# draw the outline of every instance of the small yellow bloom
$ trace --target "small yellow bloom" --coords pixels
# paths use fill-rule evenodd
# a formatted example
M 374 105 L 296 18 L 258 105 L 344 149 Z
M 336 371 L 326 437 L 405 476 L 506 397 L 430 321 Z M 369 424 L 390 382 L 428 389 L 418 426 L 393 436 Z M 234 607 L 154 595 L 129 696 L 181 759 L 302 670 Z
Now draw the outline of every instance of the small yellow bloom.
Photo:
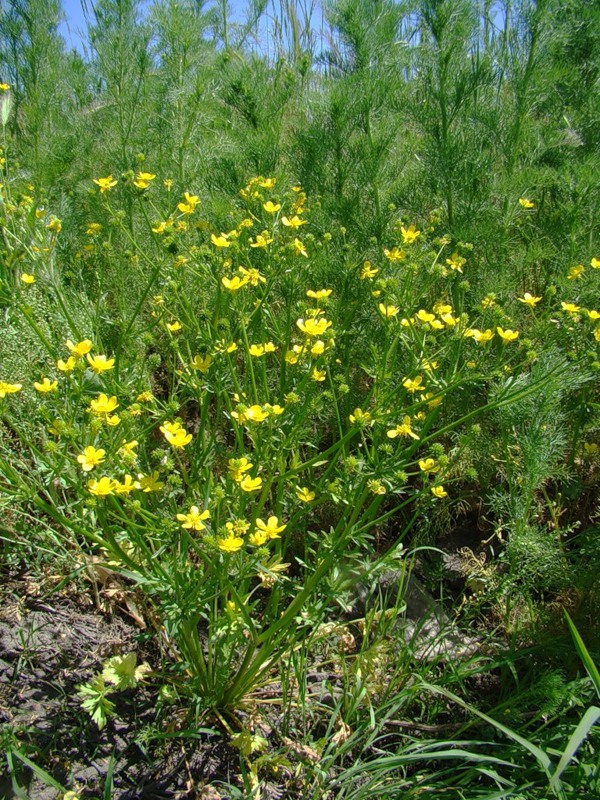
M 107 395 L 102 393 L 97 398 L 90 401 L 90 409 L 94 414 L 101 415 L 107 415 L 112 413 L 119 405 L 115 396 L 108 397 Z
M 500 336 L 504 343 L 508 343 L 517 339 L 519 335 L 519 331 L 514 331 L 510 329 L 505 330 L 499 326 L 497 328 L 498 335 Z
M 433 458 L 428 458 L 423 460 L 419 460 L 419 467 L 423 472 L 430 473 L 434 473 L 438 472 L 440 468 Z
M 284 215 L 281 219 L 282 224 L 287 227 L 297 228 L 307 223 L 307 221 L 302 219 L 296 215 L 295 215 L 290 219 Z
M 317 357 L 322 354 L 325 350 L 325 341 L 318 339 L 311 347 L 310 351 L 312 356 Z
M 117 185 L 117 180 L 113 180 L 112 174 L 104 178 L 94 179 L 93 178 L 93 182 L 98 185 L 101 194 L 105 193 Z
M 241 549 L 244 543 L 243 538 L 235 536 L 231 531 L 226 538 L 217 538 L 217 544 L 220 550 L 227 553 L 234 553 Z
M 201 512 L 197 506 L 193 505 L 187 514 L 177 514 L 177 520 L 182 523 L 181 527 L 185 529 L 189 529 L 198 531 L 206 529 L 206 527 L 203 523 L 203 521 L 209 518 L 210 514 L 208 510 L 205 510 Z
M 163 184 L 166 189 L 170 192 L 173 184 L 173 180 L 168 178 L 163 180 Z
M 493 339 L 495 334 L 489 329 L 483 332 L 475 328 L 471 328 L 466 330 L 465 335 L 467 337 L 474 338 L 478 344 L 484 344 Z
M 172 423 L 166 420 L 165 423 L 160 428 L 160 429 L 168 443 L 176 449 L 183 448 L 192 441 L 192 434 L 189 434 L 178 422 Z
M 251 493 L 252 492 L 257 491 L 262 488 L 262 478 L 260 477 L 253 478 L 247 474 L 239 483 L 240 488 L 245 492 Z
M 62 359 L 57 360 L 56 365 L 58 370 L 65 373 L 69 373 L 73 371 L 76 365 L 76 360 L 74 356 L 69 356 L 66 361 Z
M 112 479 L 105 476 L 97 480 L 90 480 L 87 485 L 89 492 L 95 496 L 102 497 L 113 494 L 116 487 L 116 482 Z
M 0 91 L 4 92 L 9 91 L 10 87 L 10 84 L 6 83 L 0 83 Z
M 36 279 L 34 275 L 27 273 L 22 273 L 20 277 L 20 279 L 23 283 L 27 285 L 31 285 L 36 282 Z
M 322 335 L 326 330 L 332 326 L 332 322 L 322 318 L 317 319 L 311 318 L 305 320 L 301 318 L 299 318 L 296 323 L 299 329 L 308 336 L 318 337 Z
M 566 302 L 561 302 L 561 307 L 563 311 L 570 313 L 576 313 L 580 311 L 580 307 L 575 304 Z
M 360 275 L 361 280 L 371 279 L 375 277 L 378 273 L 379 269 L 373 267 L 369 261 L 365 261 L 361 270 Z
M 82 357 L 90 352 L 92 347 L 92 340 L 86 339 L 76 344 L 73 344 L 70 339 L 66 341 L 66 346 L 72 354 L 77 358 Z
M 133 480 L 131 475 L 125 474 L 123 482 L 115 482 L 114 490 L 116 494 L 120 494 L 127 495 L 132 491 L 137 488 L 136 484 Z
M 384 254 L 386 258 L 392 262 L 400 261 L 406 259 L 406 253 L 402 250 L 396 246 L 391 249 L 384 249 Z
M 266 523 L 260 518 L 256 518 L 256 528 L 266 534 L 267 538 L 270 539 L 280 538 L 279 534 L 288 526 L 285 524 L 280 525 L 277 516 L 270 516 Z
M 437 498 L 443 498 L 448 496 L 446 491 L 444 489 L 443 485 L 438 485 L 430 488 L 430 492 Z
M 140 473 L 137 477 L 138 479 L 135 483 L 135 488 L 141 490 L 146 493 L 157 491 L 163 488 L 164 484 L 158 480 L 159 476 L 158 472 L 154 471 L 150 476 L 145 476 Z
M 367 486 L 370 492 L 377 495 L 384 495 L 387 491 L 385 486 L 380 480 L 372 479 L 367 482 Z
M 16 393 L 22 389 L 22 384 L 11 384 L 0 380 L 0 399 L 2 399 L 8 394 Z
M 280 209 L 282 205 L 272 202 L 270 200 L 263 204 L 263 207 L 267 213 L 272 214 L 277 213 Z
M 92 357 L 88 353 L 86 357 L 88 363 L 95 374 L 100 374 L 106 371 L 108 371 L 114 368 L 115 359 L 113 358 L 108 359 L 106 355 L 99 355 Z
M 137 440 L 133 440 L 128 442 L 124 439 L 122 444 L 118 451 L 118 454 L 121 458 L 131 460 L 135 460 L 137 456 L 135 449 L 139 444 Z
M 459 256 L 457 252 L 454 252 L 450 258 L 446 259 L 446 263 L 450 266 L 452 270 L 457 271 L 461 273 L 463 272 L 462 267 L 466 264 L 466 260 L 463 256 Z
M 580 264 L 570 268 L 567 275 L 567 279 L 572 280 L 577 279 L 584 271 L 584 266 Z
M 249 240 L 250 248 L 266 248 L 273 240 L 268 234 L 265 230 L 262 234 L 257 234 L 255 240 Z
M 308 258 L 308 254 L 306 250 L 305 245 L 296 237 L 293 244 L 294 250 L 295 255 L 301 255 Z
M 253 465 L 246 457 L 241 457 L 236 459 L 229 459 L 228 466 L 230 477 L 236 482 L 240 482 L 245 478 L 245 473 L 252 469 Z
M 102 229 L 102 225 L 98 223 L 93 222 L 88 224 L 86 231 L 86 235 L 91 236 L 96 235 L 100 233 Z
M 359 408 L 355 408 L 353 413 L 349 415 L 349 421 L 353 424 L 363 427 L 372 424 L 372 415 L 368 412 L 364 412 Z
M 308 503 L 315 499 L 315 492 L 310 490 L 308 487 L 298 487 L 296 491 L 296 496 L 301 502 Z
M 587 312 L 588 318 L 593 321 L 600 319 L 600 314 L 597 310 L 589 309 Z
M 77 462 L 81 465 L 84 472 L 89 472 L 104 461 L 106 451 L 103 449 L 97 449 L 93 446 L 89 446 L 84 449 L 83 453 L 77 457 Z
M 311 377 L 314 381 L 321 382 L 325 381 L 326 377 L 326 370 L 320 370 L 315 366 L 311 374 Z
M 156 178 L 155 174 L 144 172 L 138 172 L 138 173 L 133 183 L 138 189 L 143 190 L 147 189 L 150 184 L 150 182 Z
M 332 293 L 333 289 L 322 289 L 317 291 L 311 290 L 307 290 L 306 295 L 311 298 L 318 300 L 324 299 L 329 297 Z
M 542 299 L 542 297 L 538 297 L 532 296 L 530 292 L 525 292 L 523 298 L 517 298 L 519 302 L 524 304 L 533 309 Z
M 408 229 L 401 227 L 401 231 L 404 243 L 407 244 L 411 244 L 421 235 L 421 231 L 417 230 L 414 224 L 411 224 Z
M 222 277 L 222 284 L 226 290 L 233 292 L 238 290 L 247 284 L 250 280 L 246 277 L 241 278 L 237 275 L 230 279 L 225 276 Z
M 38 392 L 43 393 L 48 393 L 53 391 L 57 389 L 57 380 L 51 381 L 45 376 L 40 384 L 39 382 L 34 382 L 34 387 Z
M 531 209 L 535 207 L 535 204 L 530 200 L 526 198 L 519 198 L 519 201 L 518 201 L 522 208 L 527 209 Z
M 403 386 L 411 393 L 418 391 L 422 391 L 426 388 L 423 384 L 423 380 L 422 376 L 418 376 L 414 379 L 406 378 L 403 382 Z
M 402 423 L 398 425 L 394 429 L 386 431 L 389 438 L 395 438 L 399 436 L 404 437 L 410 437 L 416 440 L 419 440 L 419 436 L 411 429 L 411 416 L 405 415 Z
M 420 309 L 415 316 L 418 320 L 424 324 L 432 323 L 435 319 L 435 314 L 428 312 L 424 309 Z
M 593 269 L 600 269 L 600 258 L 593 257 L 590 263 Z
M 58 217 L 53 216 L 49 222 L 47 223 L 46 228 L 51 231 L 58 234 L 62 229 L 62 222 Z
M 232 242 L 228 241 L 227 234 L 222 233 L 218 236 L 211 232 L 211 241 L 213 245 L 219 248 L 226 248 L 230 247 L 231 243 Z
M 383 303 L 379 303 L 378 308 L 382 315 L 387 318 L 390 319 L 396 316 L 399 312 L 399 308 L 393 305 L 386 305 Z
M 213 362 L 213 357 L 209 354 L 204 355 L 206 356 L 196 355 L 191 363 L 191 367 L 203 373 L 207 372 Z
M 172 333 L 176 333 L 183 329 L 183 325 L 177 320 L 172 323 L 167 323 L 166 326 L 168 330 Z
M 177 207 L 180 212 L 184 214 L 192 214 L 200 201 L 198 196 L 192 195 L 185 191 L 184 196 L 185 200 L 179 203 Z

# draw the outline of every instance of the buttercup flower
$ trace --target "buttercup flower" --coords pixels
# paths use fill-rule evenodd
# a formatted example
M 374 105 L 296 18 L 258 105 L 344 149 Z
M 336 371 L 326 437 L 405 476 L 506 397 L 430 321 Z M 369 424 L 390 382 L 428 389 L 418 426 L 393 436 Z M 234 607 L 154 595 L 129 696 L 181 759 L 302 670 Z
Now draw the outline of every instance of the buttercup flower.
M 402 250 L 396 246 L 391 249 L 384 249 L 384 254 L 386 258 L 392 262 L 400 261 L 406 259 L 406 253 Z
M 244 542 L 243 538 L 236 536 L 231 530 L 226 537 L 217 539 L 217 544 L 220 550 L 227 553 L 235 553 L 243 546 Z
M 280 525 L 277 516 L 270 516 L 266 523 L 260 518 L 256 518 L 256 528 L 261 531 L 262 531 L 267 535 L 268 539 L 280 538 L 279 533 L 283 531 L 287 526 L 286 524 Z
M 72 354 L 77 358 L 82 357 L 90 352 L 92 345 L 92 340 L 86 339 L 74 345 L 69 338 L 66 342 L 66 346 Z
M 150 182 L 156 178 L 155 174 L 144 172 L 138 172 L 138 173 L 133 183 L 138 189 L 143 190 L 147 189 L 150 184 Z
M 518 201 L 522 208 L 526 209 L 530 209 L 535 207 L 535 204 L 530 200 L 526 198 L 519 198 L 519 201 Z
M 22 389 L 22 384 L 11 384 L 4 381 L 0 381 L 0 399 L 2 399 L 8 394 L 16 393 Z
M 568 313 L 576 313 L 580 311 L 580 307 L 575 304 L 567 302 L 561 302 L 561 306 L 562 310 Z
M 159 473 L 155 471 L 151 475 L 147 476 L 140 473 L 137 477 L 138 479 L 135 483 L 135 488 L 141 490 L 146 493 L 158 491 L 164 487 L 164 483 L 159 481 Z
M 497 328 L 498 335 L 500 336 L 504 343 L 508 343 L 517 339 L 519 335 L 519 331 L 514 331 L 509 329 L 505 330 L 499 326 Z
M 423 385 L 423 380 L 422 376 L 418 376 L 414 379 L 407 378 L 403 381 L 403 385 L 409 392 L 413 393 L 417 391 L 421 391 L 425 388 Z
M 97 449 L 92 446 L 87 446 L 82 454 L 77 457 L 77 462 L 81 465 L 84 472 L 89 472 L 105 460 L 105 449 Z
M 74 356 L 69 356 L 65 362 L 62 358 L 57 360 L 56 365 L 58 370 L 65 373 L 69 373 L 73 371 L 76 365 L 76 360 Z
M 89 492 L 95 496 L 102 497 L 113 494 L 116 487 L 116 482 L 110 478 L 105 476 L 97 480 L 90 480 L 87 485 Z
M 410 437 L 416 440 L 419 440 L 419 436 L 411 429 L 411 416 L 405 415 L 402 423 L 398 425 L 393 429 L 387 431 L 387 435 L 389 438 L 404 437 Z
M 212 355 L 207 354 L 206 356 L 196 355 L 191 363 L 191 367 L 203 373 L 207 372 L 213 361 Z
M 317 291 L 311 290 L 307 290 L 306 295 L 311 298 L 319 300 L 321 299 L 328 298 L 332 293 L 333 289 L 322 289 Z
M 108 397 L 107 395 L 102 393 L 97 398 L 90 401 L 90 409 L 94 414 L 101 415 L 107 415 L 112 413 L 119 405 L 115 396 Z
M 263 207 L 266 212 L 270 214 L 274 214 L 281 209 L 281 205 L 273 202 L 270 200 L 263 204 Z
M 318 337 L 322 335 L 326 330 L 332 326 L 332 322 L 322 318 L 317 319 L 311 318 L 305 320 L 301 318 L 297 320 L 297 327 L 308 336 Z
M 253 478 L 247 474 L 239 483 L 239 485 L 242 490 L 249 493 L 259 490 L 262 486 L 262 478 L 260 477 Z
M 538 297 L 532 296 L 529 292 L 525 292 L 523 298 L 517 298 L 519 302 L 523 303 L 531 308 L 534 308 L 538 302 L 542 301 L 542 297 Z
M 301 502 L 308 503 L 315 499 L 315 492 L 310 490 L 308 487 L 298 487 L 296 491 L 296 496 Z
M 290 219 L 284 215 L 281 219 L 282 224 L 287 227 L 297 228 L 307 223 L 307 221 L 302 219 L 296 215 L 295 215 Z
M 35 276 L 31 274 L 27 273 L 22 273 L 20 277 L 20 279 L 23 283 L 27 285 L 31 285 L 36 282 Z
M 239 483 L 244 479 L 245 473 L 252 469 L 253 465 L 246 457 L 241 457 L 236 459 L 229 459 L 228 466 L 230 476 L 234 481 Z
M 99 374 L 114 368 L 115 358 L 109 358 L 105 355 L 92 356 L 88 353 L 86 357 L 87 361 L 94 373 Z
M 177 519 L 182 523 L 181 528 L 199 531 L 205 529 L 206 527 L 203 523 L 203 521 L 209 518 L 210 514 L 208 510 L 200 511 L 198 507 L 194 505 L 187 514 L 177 514 Z
M 389 319 L 395 317 L 399 312 L 399 308 L 393 305 L 385 305 L 384 303 L 380 303 L 378 307 L 381 314 L 385 317 Z
M 408 229 L 401 227 L 401 231 L 404 243 L 407 244 L 411 244 L 421 235 L 421 231 L 417 230 L 414 224 L 411 224 Z
M 137 457 L 135 449 L 139 444 L 137 440 L 133 440 L 128 442 L 124 439 L 122 444 L 118 451 L 118 454 L 121 458 L 133 460 Z
M 192 214 L 200 201 L 198 196 L 192 195 L 185 191 L 184 196 L 185 200 L 179 203 L 177 207 L 180 212 L 184 214 Z
M 584 266 L 580 264 L 570 268 L 567 275 L 567 279 L 572 280 L 577 279 L 584 271 Z
M 457 252 L 454 252 L 450 258 L 446 259 L 446 263 L 450 266 L 452 270 L 462 273 L 462 267 L 466 264 L 466 260 L 463 256 L 459 256 Z
M 419 460 L 419 467 L 421 471 L 428 473 L 434 473 L 438 472 L 440 468 L 433 458 L 428 458 L 423 460 Z
M 447 493 L 442 485 L 436 485 L 438 486 L 431 487 L 430 491 L 436 498 L 440 498 L 440 499 L 448 496 Z
M 117 180 L 113 180 L 112 174 L 104 178 L 94 179 L 93 178 L 93 182 L 98 185 L 101 194 L 103 194 L 111 189 L 117 185 Z
M 222 233 L 218 236 L 211 232 L 211 241 L 214 246 L 221 248 L 226 248 L 230 247 L 231 243 L 228 239 L 227 234 Z
M 40 384 L 40 382 L 34 382 L 34 387 L 38 392 L 43 393 L 48 393 L 53 391 L 57 389 L 57 380 L 51 381 L 45 376 Z
M 183 448 L 192 441 L 192 434 L 188 434 L 179 422 L 172 423 L 166 420 L 165 422 L 160 428 L 160 429 L 168 443 L 176 449 Z

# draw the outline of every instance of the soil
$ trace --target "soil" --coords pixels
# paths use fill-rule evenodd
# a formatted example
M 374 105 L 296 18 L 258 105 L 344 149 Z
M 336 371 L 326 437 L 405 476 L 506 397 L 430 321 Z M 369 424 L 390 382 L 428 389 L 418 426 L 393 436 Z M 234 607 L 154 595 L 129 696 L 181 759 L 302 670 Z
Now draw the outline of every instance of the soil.
M 152 742 L 156 715 L 156 687 L 141 687 L 116 694 L 117 714 L 101 732 L 81 708 L 76 688 L 102 669 L 102 662 L 113 655 L 136 652 L 139 661 L 157 662 L 150 640 L 130 618 L 114 609 L 109 615 L 93 608 L 81 608 L 81 586 L 75 600 L 64 593 L 38 597 L 39 588 L 24 577 L 4 576 L 0 612 L 0 751 L 8 749 L 7 744 L 48 772 L 62 786 L 75 791 L 81 799 L 107 797 L 122 800 L 134 800 L 138 798 L 201 798 L 205 800 L 226 800 L 229 796 L 211 784 L 234 783 L 239 770 L 239 755 L 219 733 Z M 55 800 L 64 794 L 46 783 L 13 754 L 13 776 L 9 774 L 4 756 L 1 762 L 4 772 L 0 774 L 0 798 L 26 797 L 35 800 Z M 112 794 L 103 792 L 112 771 Z

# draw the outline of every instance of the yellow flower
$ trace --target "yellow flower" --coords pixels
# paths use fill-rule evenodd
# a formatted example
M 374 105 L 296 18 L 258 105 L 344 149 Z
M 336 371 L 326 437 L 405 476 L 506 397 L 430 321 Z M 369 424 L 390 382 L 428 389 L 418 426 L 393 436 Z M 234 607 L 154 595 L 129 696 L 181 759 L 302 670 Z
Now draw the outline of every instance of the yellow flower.
M 222 233 L 218 236 L 211 232 L 211 241 L 214 246 L 221 248 L 229 248 L 232 243 L 228 241 L 227 234 Z
M 201 512 L 197 506 L 193 505 L 187 514 L 177 514 L 177 520 L 182 523 L 181 528 L 199 531 L 205 529 L 206 527 L 203 523 L 203 521 L 209 518 L 210 514 L 208 510 L 205 510 Z
M 46 377 L 44 377 L 41 383 L 37 382 L 34 382 L 34 387 L 38 392 L 43 393 L 48 393 L 53 391 L 57 389 L 57 381 L 51 381 Z
M 313 357 L 317 357 L 322 354 L 325 350 L 325 342 L 319 339 L 311 346 L 310 352 Z
M 593 257 L 590 263 L 593 269 L 600 269 L 600 258 Z
M 425 389 L 422 376 L 418 376 L 414 379 L 406 378 L 403 383 L 404 388 L 406 388 L 409 392 L 413 393 L 417 391 L 421 391 Z
M 270 539 L 280 538 L 279 533 L 283 531 L 287 526 L 286 524 L 280 525 L 277 516 L 270 516 L 266 523 L 260 518 L 256 518 L 256 526 L 257 530 L 262 531 Z
M 446 491 L 444 489 L 443 485 L 438 485 L 430 488 L 430 492 L 437 498 L 443 498 L 448 496 Z
M 529 292 L 525 292 L 523 298 L 517 298 L 519 302 L 523 303 L 531 308 L 534 308 L 536 304 L 542 300 L 542 297 L 538 297 L 532 296 Z
M 24 284 L 29 285 L 30 285 L 36 282 L 36 279 L 34 275 L 27 273 L 22 273 L 20 277 L 20 279 Z
M 228 468 L 230 473 L 230 477 L 236 482 L 240 482 L 244 479 L 245 473 L 252 469 L 253 464 L 245 457 L 241 457 L 236 459 L 229 459 L 228 464 Z
M 108 395 L 101 393 L 96 400 L 90 400 L 90 409 L 94 414 L 101 415 L 107 415 L 112 413 L 119 405 L 115 396 L 108 398 Z
M 227 553 L 233 553 L 238 551 L 243 546 L 244 542 L 243 538 L 234 535 L 233 532 L 229 532 L 228 536 L 224 538 L 217 538 L 217 544 L 220 550 Z
M 102 497 L 113 494 L 116 487 L 116 481 L 105 476 L 97 480 L 90 480 L 87 485 L 89 492 L 95 496 Z
M 172 423 L 166 420 L 160 429 L 169 444 L 175 448 L 183 448 L 192 441 L 192 434 L 188 434 L 179 422 Z
M 106 355 L 99 355 L 92 357 L 88 353 L 86 357 L 88 363 L 95 374 L 100 374 L 103 372 L 108 371 L 114 368 L 115 359 L 113 358 L 108 359 Z
M 265 230 L 262 234 L 257 234 L 255 240 L 249 240 L 250 247 L 255 248 L 266 248 L 273 240 L 268 234 Z
M 58 217 L 53 216 L 49 222 L 47 223 L 46 228 L 51 231 L 58 234 L 62 228 L 62 222 Z
M 143 172 L 138 172 L 136 179 L 133 182 L 136 187 L 141 190 L 147 189 L 150 184 L 150 182 L 156 178 L 156 175 L 154 174 Z
M 152 392 L 148 391 L 144 391 L 137 395 L 136 400 L 139 402 L 152 402 L 154 399 Z
M 580 307 L 575 304 L 566 302 L 561 302 L 561 307 L 563 311 L 570 313 L 576 313 L 580 311 Z
M 263 531 L 255 530 L 249 537 L 250 544 L 256 547 L 260 547 L 264 545 L 267 541 L 267 534 Z
M 98 223 L 92 222 L 88 226 L 86 230 L 86 235 L 92 236 L 100 233 L 102 229 L 102 225 Z
M 399 436 L 404 437 L 411 437 L 416 440 L 419 440 L 419 436 L 415 434 L 411 427 L 411 416 L 405 415 L 402 423 L 398 425 L 393 429 L 387 431 L 387 436 L 390 438 L 395 438 Z
M 499 326 L 497 328 L 498 335 L 500 336 L 504 343 L 508 343 L 517 339 L 519 335 L 519 331 L 514 331 L 510 329 L 505 330 Z
M 168 178 L 163 180 L 163 184 L 167 190 L 169 193 L 171 189 L 173 184 L 173 180 Z
M 270 201 L 270 200 L 263 204 L 263 207 L 268 214 L 274 214 L 281 209 L 281 205 Z
M 317 337 L 323 334 L 326 330 L 332 326 L 332 322 L 327 320 L 324 318 L 317 319 L 311 318 L 306 320 L 299 318 L 296 323 L 299 329 L 309 336 Z
M 135 488 L 141 490 L 146 493 L 158 491 L 165 485 L 158 480 L 159 476 L 158 472 L 154 471 L 150 476 L 145 476 L 140 473 L 137 477 L 138 479 L 135 483 Z
M 495 296 L 492 292 L 483 298 L 481 302 L 482 307 L 485 309 L 491 308 L 496 304 Z
M 255 404 L 246 409 L 246 416 L 248 420 L 259 423 L 263 421 L 268 418 L 269 414 L 268 410 L 264 410 L 259 404 Z
M 406 253 L 397 247 L 397 246 L 391 249 L 393 250 L 384 249 L 384 254 L 389 261 L 393 262 L 400 261 L 406 259 Z
M 7 92 L 5 91 L 9 91 L 10 87 L 10 84 L 6 83 L 0 83 L 0 91 Z
M 450 258 L 446 259 L 446 263 L 454 270 L 462 273 L 462 268 L 466 263 L 466 259 L 458 255 L 455 251 Z
M 246 277 L 241 278 L 237 275 L 230 279 L 225 276 L 222 277 L 222 286 L 229 291 L 233 292 L 238 290 L 244 286 L 249 282 L 249 279 Z
M 128 495 L 132 491 L 137 488 L 136 484 L 133 480 L 131 475 L 126 474 L 122 483 L 116 482 L 114 488 L 116 494 L 121 494 Z
M 421 232 L 417 230 L 414 224 L 411 224 L 408 229 L 401 227 L 401 231 L 404 243 L 407 244 L 411 244 L 420 236 Z
M 594 330 L 594 337 L 597 342 L 600 342 L 600 327 Z M 0 396 L 2 396 L 1 393 Z
M 133 440 L 128 442 L 124 439 L 122 444 L 118 451 L 118 455 L 122 458 L 127 459 L 134 460 L 137 456 L 135 449 L 139 444 L 137 440 Z
M 284 413 L 284 408 L 277 404 L 273 405 L 267 403 L 264 407 L 268 412 L 278 416 Z
M 73 355 L 77 358 L 82 357 L 90 352 L 92 347 L 92 343 L 90 339 L 86 339 L 76 344 L 73 344 L 70 339 L 66 341 L 66 346 Z
M 250 283 L 251 286 L 256 286 L 260 283 L 266 283 L 266 278 L 262 275 L 258 269 L 252 268 L 248 270 L 243 267 L 238 267 L 239 271 L 243 277 L 245 281 Z
M 367 483 L 368 488 L 371 493 L 378 495 L 386 494 L 386 488 L 384 484 L 380 481 L 375 479 L 370 479 Z
M 244 491 L 250 493 L 259 490 L 262 486 L 262 478 L 260 477 L 253 478 L 247 474 L 239 483 L 240 488 Z
M 112 427 L 114 427 L 118 426 L 120 422 L 120 418 L 116 415 L 107 415 L 106 417 L 105 415 L 105 420 L 108 425 Z
M 192 214 L 199 202 L 199 197 L 185 192 L 184 195 L 185 201 L 178 204 L 177 207 L 180 212 L 184 214 Z
M 83 453 L 77 457 L 77 462 L 82 465 L 83 472 L 89 472 L 105 460 L 105 449 L 97 449 L 93 446 L 89 446 L 84 449 Z
M 318 300 L 328 298 L 331 294 L 333 290 L 331 289 L 322 289 L 317 291 L 311 290 L 307 290 L 306 295 L 311 298 Z
M 379 269 L 373 267 L 369 261 L 365 261 L 360 273 L 360 279 L 362 280 L 371 279 L 377 275 L 379 271 Z
M 208 354 L 204 356 L 196 355 L 191 363 L 191 368 L 198 370 L 203 373 L 207 372 L 213 362 L 213 357 Z
M 172 323 L 167 323 L 166 327 L 170 332 L 175 333 L 179 332 L 183 327 L 183 325 L 177 320 Z
M 297 228 L 307 223 L 307 221 L 301 219 L 296 214 L 290 219 L 284 215 L 281 219 L 282 224 L 287 227 Z
M 295 238 L 293 243 L 294 251 L 295 255 L 301 255 L 308 258 L 308 254 L 304 245 L 298 238 Z
M 449 327 L 453 327 L 457 324 L 458 320 L 451 314 L 450 313 L 446 313 L 441 315 L 441 318 L 444 323 Z
M 74 370 L 76 364 L 76 360 L 74 356 L 69 356 L 66 361 L 62 359 L 57 360 L 56 365 L 58 370 L 62 372 L 69 373 Z
M 378 305 L 379 310 L 383 316 L 389 319 L 395 317 L 399 312 L 399 308 L 393 305 L 385 305 L 383 302 Z
M 308 503 L 315 499 L 315 492 L 310 490 L 308 487 L 298 487 L 296 491 L 296 496 L 301 502 Z
M 93 182 L 98 185 L 101 194 L 105 193 L 117 185 L 117 181 L 113 179 L 112 174 L 104 178 L 94 179 L 93 178 Z
M 439 471 L 440 467 L 436 463 L 433 458 L 428 458 L 423 460 L 419 460 L 419 466 L 422 471 L 428 473 L 435 473 Z
M 349 415 L 349 419 L 351 423 L 363 427 L 372 424 L 372 415 L 368 412 L 364 412 L 359 408 L 355 408 L 353 413 Z
M 429 312 L 424 309 L 420 309 L 415 316 L 418 320 L 424 324 L 431 323 L 435 319 L 435 315 Z
M 489 329 L 483 332 L 477 329 L 473 328 L 468 330 L 464 333 L 466 337 L 474 338 L 478 344 L 484 344 L 493 339 L 495 334 Z
M 321 382 L 325 381 L 326 377 L 326 371 L 317 369 L 315 366 L 311 374 L 311 377 L 314 381 Z
M 8 394 L 16 393 L 22 389 L 22 384 L 11 384 L 0 380 L 0 399 L 2 399 Z
M 570 268 L 567 275 L 567 279 L 572 280 L 577 279 L 584 271 L 584 266 L 580 264 Z
M 530 200 L 526 198 L 519 198 L 519 201 L 518 201 L 522 208 L 526 209 L 530 209 L 535 207 L 535 204 Z

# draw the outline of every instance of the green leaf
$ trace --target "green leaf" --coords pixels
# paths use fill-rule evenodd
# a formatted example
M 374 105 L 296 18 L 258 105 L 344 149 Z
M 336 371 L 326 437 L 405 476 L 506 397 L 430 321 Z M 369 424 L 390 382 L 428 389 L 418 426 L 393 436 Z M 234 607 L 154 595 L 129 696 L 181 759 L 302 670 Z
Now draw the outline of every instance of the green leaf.
M 565 609 L 564 614 L 578 653 L 591 680 L 596 690 L 597 695 L 600 699 L 600 673 L 584 643 L 576 627 L 567 611 Z
M 600 717 L 600 708 L 592 705 L 586 712 L 573 733 L 570 738 L 550 782 L 550 789 L 556 789 L 560 782 L 560 777 L 569 764 L 573 759 L 578 749 Z

